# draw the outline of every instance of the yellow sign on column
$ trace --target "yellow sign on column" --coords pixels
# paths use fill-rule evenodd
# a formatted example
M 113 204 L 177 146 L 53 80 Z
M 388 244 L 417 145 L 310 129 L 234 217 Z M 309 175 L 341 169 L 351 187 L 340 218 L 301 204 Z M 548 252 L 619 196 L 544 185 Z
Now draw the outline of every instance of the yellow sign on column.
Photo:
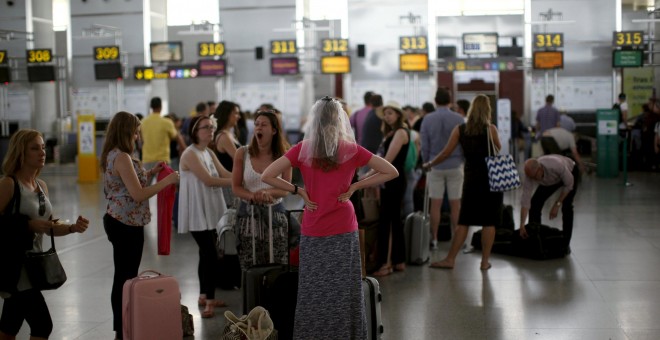
M 94 182 L 98 180 L 98 163 L 96 155 L 95 130 L 95 115 L 78 115 L 78 182 Z

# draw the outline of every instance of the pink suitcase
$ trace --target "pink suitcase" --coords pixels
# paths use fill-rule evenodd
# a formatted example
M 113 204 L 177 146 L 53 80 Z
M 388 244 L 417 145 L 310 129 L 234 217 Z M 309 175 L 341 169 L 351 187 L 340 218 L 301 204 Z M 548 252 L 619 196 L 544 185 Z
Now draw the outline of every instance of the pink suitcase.
M 141 272 L 136 278 L 126 281 L 123 287 L 122 317 L 123 321 L 123 339 L 128 340 L 163 340 L 174 339 L 179 340 L 183 338 L 180 304 L 181 297 L 178 283 L 175 278 L 150 270 Z

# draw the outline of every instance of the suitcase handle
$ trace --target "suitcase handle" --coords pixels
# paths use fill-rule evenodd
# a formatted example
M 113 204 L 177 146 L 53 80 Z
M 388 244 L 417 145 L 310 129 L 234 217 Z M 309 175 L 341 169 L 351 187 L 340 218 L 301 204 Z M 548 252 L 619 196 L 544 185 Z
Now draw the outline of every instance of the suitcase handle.
M 424 220 L 425 219 L 429 216 L 429 187 L 430 183 L 429 176 L 430 170 L 426 172 L 426 178 L 424 194 L 423 216 Z
M 157 275 L 154 276 L 162 276 L 163 274 L 154 270 L 149 269 L 144 271 L 143 271 L 138 274 L 138 278 L 147 277 L 153 277 L 149 275 L 144 275 L 147 273 L 152 273 Z

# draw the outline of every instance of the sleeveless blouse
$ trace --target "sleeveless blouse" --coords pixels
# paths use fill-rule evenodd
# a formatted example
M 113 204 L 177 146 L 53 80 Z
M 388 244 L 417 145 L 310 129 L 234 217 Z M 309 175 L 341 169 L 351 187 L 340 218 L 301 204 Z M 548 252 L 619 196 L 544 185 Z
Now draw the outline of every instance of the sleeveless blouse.
M 252 166 L 250 156 L 247 147 L 244 153 L 245 161 L 244 159 L 243 180 L 243 187 L 247 190 L 251 192 L 256 192 L 260 190 L 273 188 L 271 185 L 267 184 L 261 180 L 261 174 L 256 172 Z M 278 198 L 273 201 L 272 205 L 278 204 L 282 202 L 283 198 Z
M 108 153 L 107 158 L 107 168 L 104 174 L 104 191 L 108 201 L 106 213 L 117 220 L 124 224 L 134 226 L 143 226 L 149 223 L 151 219 L 149 204 L 149 200 L 138 202 L 133 199 L 127 189 L 120 176 L 113 174 L 114 166 L 114 161 L 121 151 L 115 148 Z M 132 158 L 132 163 L 140 184 L 143 188 L 147 186 L 147 173 L 137 160 Z
M 225 200 L 223 194 L 222 187 L 205 185 L 191 170 L 180 170 L 180 177 L 179 190 L 178 233 L 185 233 L 191 231 L 198 231 L 213 230 L 220 219 L 227 209 Z M 188 153 L 193 153 L 201 161 L 203 165 L 212 177 L 220 177 L 216 168 L 213 162 L 210 149 L 200 150 L 193 145 L 189 145 L 182 155 L 182 157 Z

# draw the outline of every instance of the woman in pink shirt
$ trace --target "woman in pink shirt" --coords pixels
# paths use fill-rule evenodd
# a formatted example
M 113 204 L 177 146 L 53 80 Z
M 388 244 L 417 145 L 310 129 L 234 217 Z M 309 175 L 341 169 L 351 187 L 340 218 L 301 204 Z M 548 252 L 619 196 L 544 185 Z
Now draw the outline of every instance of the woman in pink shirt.
M 356 144 L 348 118 L 339 101 L 328 96 L 315 103 L 310 114 L 309 131 L 302 142 L 298 144 L 264 170 L 262 180 L 276 188 L 298 194 L 305 200 L 305 212 L 301 228 L 299 281 L 294 333 L 294 339 L 344 338 L 357 339 L 366 339 L 366 318 L 361 283 L 361 269 L 357 223 L 354 209 L 349 199 L 356 190 L 380 184 L 398 176 L 397 170 L 386 160 L 373 154 Z M 301 188 L 277 176 L 288 171 L 292 166 L 300 169 L 305 187 Z M 366 165 L 375 170 L 373 175 L 351 184 L 356 169 Z

